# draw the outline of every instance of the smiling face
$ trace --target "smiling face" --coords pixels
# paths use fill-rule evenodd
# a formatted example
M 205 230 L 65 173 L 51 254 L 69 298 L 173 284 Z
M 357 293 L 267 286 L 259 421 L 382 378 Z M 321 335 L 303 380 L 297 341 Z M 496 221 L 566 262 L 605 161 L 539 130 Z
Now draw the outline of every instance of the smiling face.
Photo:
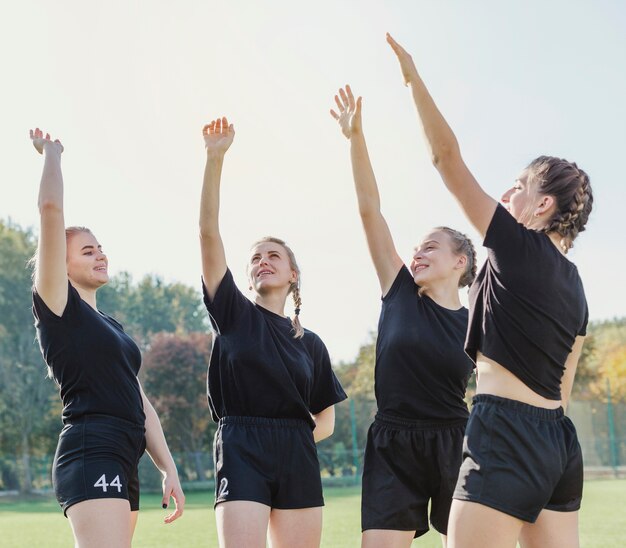
M 457 285 L 467 263 L 467 257 L 456 253 L 451 239 L 445 232 L 436 230 L 426 235 L 422 242 L 416 247 L 410 266 L 410 270 L 416 284 L 423 288 L 439 283 L 448 283 L 452 281 Z
M 76 285 L 88 289 L 96 289 L 107 283 L 109 279 L 108 272 L 108 260 L 96 238 L 91 232 L 85 231 L 81 231 L 72 233 L 67 240 L 67 247 L 66 264 L 69 279 Z
M 287 251 L 282 245 L 272 242 L 261 242 L 253 247 L 248 270 L 251 287 L 258 293 L 262 294 L 272 290 L 284 288 L 286 296 L 297 281 L 297 272 L 292 268 Z

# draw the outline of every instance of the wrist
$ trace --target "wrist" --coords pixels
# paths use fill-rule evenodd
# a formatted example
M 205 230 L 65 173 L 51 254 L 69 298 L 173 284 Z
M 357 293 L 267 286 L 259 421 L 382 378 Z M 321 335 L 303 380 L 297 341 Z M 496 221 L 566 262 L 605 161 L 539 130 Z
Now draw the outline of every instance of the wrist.
M 222 162 L 225 156 L 225 151 L 217 151 L 212 149 L 206 148 L 207 161 L 208 160 Z

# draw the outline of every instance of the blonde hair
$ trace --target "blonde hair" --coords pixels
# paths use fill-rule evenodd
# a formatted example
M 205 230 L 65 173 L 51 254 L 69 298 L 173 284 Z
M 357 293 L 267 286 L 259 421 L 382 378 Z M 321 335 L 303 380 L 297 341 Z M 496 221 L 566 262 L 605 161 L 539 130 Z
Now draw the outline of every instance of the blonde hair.
M 256 241 L 252 246 L 253 247 L 263 243 L 274 243 L 283 247 L 287 254 L 291 269 L 296 272 L 297 276 L 296 281 L 290 284 L 288 294 L 293 294 L 294 308 L 294 318 L 291 320 L 294 332 L 294 338 L 302 338 L 304 334 L 304 330 L 300 322 L 299 317 L 301 309 L 302 301 L 300 293 L 300 281 L 301 275 L 294 253 L 284 240 L 275 237 L 267 236 Z
M 72 237 L 80 233 L 86 233 L 93 234 L 89 228 L 82 226 L 70 226 L 65 229 L 66 247 Z M 37 271 L 38 265 L 38 259 L 39 249 L 37 249 L 34 254 L 29 260 L 27 264 L 32 268 L 32 273 L 31 277 L 34 281 Z

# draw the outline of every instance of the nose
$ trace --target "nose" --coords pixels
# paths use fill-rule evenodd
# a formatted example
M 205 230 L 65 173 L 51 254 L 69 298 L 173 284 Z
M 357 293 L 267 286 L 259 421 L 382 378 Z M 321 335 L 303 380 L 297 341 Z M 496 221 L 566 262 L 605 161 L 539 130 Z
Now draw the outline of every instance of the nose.
M 510 196 L 514 189 L 510 188 L 501 196 L 501 202 L 506 203 L 508 203 L 510 198 Z
M 259 264 L 262 265 L 269 265 L 267 257 L 263 256 L 262 255 L 259 261 Z
M 417 260 L 422 257 L 423 254 L 422 254 L 421 250 L 416 248 L 412 259 Z

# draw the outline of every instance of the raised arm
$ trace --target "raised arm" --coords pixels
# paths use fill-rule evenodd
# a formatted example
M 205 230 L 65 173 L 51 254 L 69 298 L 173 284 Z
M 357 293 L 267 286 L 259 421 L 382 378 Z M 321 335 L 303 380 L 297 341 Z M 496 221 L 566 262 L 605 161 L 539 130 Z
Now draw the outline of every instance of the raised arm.
M 377 274 L 383 295 L 386 295 L 403 263 L 397 252 L 388 226 L 380 210 L 380 199 L 377 184 L 369 156 L 362 128 L 361 113 L 362 100 L 360 96 L 355 102 L 350 86 L 346 86 L 345 90 L 341 88 L 335 98 L 339 113 L 331 110 L 331 114 L 338 122 L 344 135 L 350 140 L 352 168 L 360 215 L 364 228 L 369 249 Z
M 234 126 L 224 117 L 204 126 L 203 134 L 207 156 L 202 190 L 199 222 L 203 277 L 208 294 L 211 299 L 215 296 L 218 287 L 226 272 L 226 262 L 223 244 L 219 230 L 219 201 L 221 174 L 225 154 L 233 141 L 235 133 Z
M 44 165 L 40 185 L 38 204 L 40 215 L 40 228 L 35 275 L 35 289 L 40 296 L 53 313 L 61 316 L 67 303 L 68 293 L 68 282 L 66 262 L 66 244 L 63 208 L 63 181 L 61 167 L 61 155 L 64 149 L 59 140 L 52 141 L 49 134 L 45 134 L 38 128 L 30 131 L 30 137 L 36 150 L 44 156 Z
M 469 220 L 483 237 L 486 232 L 497 204 L 495 200 L 485 193 L 463 161 L 458 142 L 453 132 L 440 112 L 419 75 L 411 56 L 387 33 L 387 41 L 397 56 L 406 85 L 411 87 L 413 98 L 430 151 L 432 162 L 440 174 L 447 187 L 459 202 Z

